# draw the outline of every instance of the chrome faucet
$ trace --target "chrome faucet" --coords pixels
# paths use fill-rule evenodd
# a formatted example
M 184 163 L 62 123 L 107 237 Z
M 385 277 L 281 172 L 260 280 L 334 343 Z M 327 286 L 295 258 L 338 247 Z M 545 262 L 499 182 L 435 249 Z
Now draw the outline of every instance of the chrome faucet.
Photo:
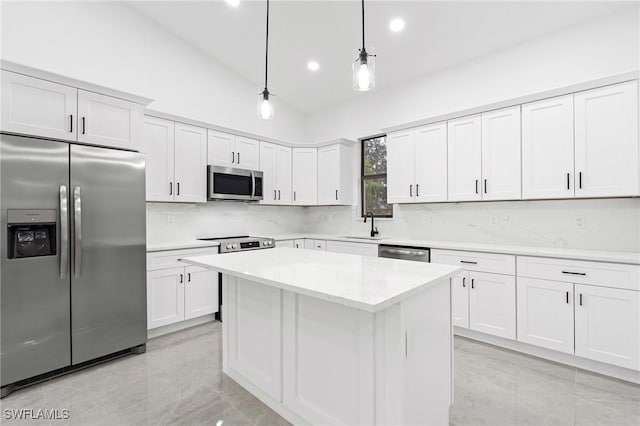
M 365 215 L 364 219 L 364 223 L 368 222 L 367 221 L 367 217 L 370 216 L 371 218 L 371 230 L 370 234 L 371 238 L 373 238 L 380 233 L 379 232 L 377 228 L 378 227 L 374 227 L 374 216 L 372 212 L 367 212 Z

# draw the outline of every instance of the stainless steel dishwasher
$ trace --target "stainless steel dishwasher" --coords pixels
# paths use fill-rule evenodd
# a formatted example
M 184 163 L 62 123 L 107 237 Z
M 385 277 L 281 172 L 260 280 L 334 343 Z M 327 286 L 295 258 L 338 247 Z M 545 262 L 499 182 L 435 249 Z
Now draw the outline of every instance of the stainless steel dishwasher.
M 406 246 L 388 245 L 381 244 L 378 248 L 378 257 L 399 259 L 426 262 L 430 262 L 430 249 L 426 248 Z

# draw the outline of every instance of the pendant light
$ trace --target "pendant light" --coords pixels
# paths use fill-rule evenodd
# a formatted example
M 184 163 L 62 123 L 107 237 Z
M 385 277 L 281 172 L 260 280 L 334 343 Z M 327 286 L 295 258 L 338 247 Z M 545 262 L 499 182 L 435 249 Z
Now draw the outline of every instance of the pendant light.
M 365 21 L 364 0 L 361 1 L 362 15 L 362 47 L 358 52 L 356 59 L 352 65 L 353 77 L 353 88 L 357 91 L 367 91 L 373 89 L 375 85 L 375 56 L 365 50 Z
M 266 20 L 266 37 L 265 60 L 265 82 L 263 91 L 258 94 L 258 117 L 261 119 L 268 120 L 273 118 L 274 114 L 274 110 L 272 97 L 274 96 L 268 89 L 268 65 L 269 19 L 269 0 L 266 0 L 267 7 Z

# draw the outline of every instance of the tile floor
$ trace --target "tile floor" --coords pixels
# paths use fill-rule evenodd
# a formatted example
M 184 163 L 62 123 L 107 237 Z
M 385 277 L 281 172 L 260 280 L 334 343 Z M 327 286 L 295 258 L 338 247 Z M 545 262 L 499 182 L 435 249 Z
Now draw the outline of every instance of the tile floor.
M 0 402 L 0 424 L 34 424 L 121 425 L 192 424 L 231 425 L 283 425 L 288 423 L 224 375 L 221 370 L 221 323 L 210 323 L 149 341 L 147 354 L 130 356 L 15 392 Z M 634 385 L 525 356 L 461 338 L 455 338 L 455 385 L 456 401 L 450 417 L 451 425 L 640 425 L 640 386 Z M 21 408 L 70 409 L 70 420 L 7 421 L 4 417 L 4 410 Z

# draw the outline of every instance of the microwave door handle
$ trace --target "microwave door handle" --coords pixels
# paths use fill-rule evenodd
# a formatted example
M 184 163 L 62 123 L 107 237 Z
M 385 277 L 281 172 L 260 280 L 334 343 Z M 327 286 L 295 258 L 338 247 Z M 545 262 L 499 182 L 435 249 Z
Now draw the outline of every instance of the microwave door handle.
M 252 186 L 251 195 L 251 199 L 254 199 L 255 197 L 255 176 L 252 170 L 250 173 Z
M 60 278 L 65 279 L 67 275 L 68 261 L 68 240 L 69 236 L 68 221 L 68 210 L 67 185 L 60 185 L 59 190 L 60 218 L 60 261 Z

